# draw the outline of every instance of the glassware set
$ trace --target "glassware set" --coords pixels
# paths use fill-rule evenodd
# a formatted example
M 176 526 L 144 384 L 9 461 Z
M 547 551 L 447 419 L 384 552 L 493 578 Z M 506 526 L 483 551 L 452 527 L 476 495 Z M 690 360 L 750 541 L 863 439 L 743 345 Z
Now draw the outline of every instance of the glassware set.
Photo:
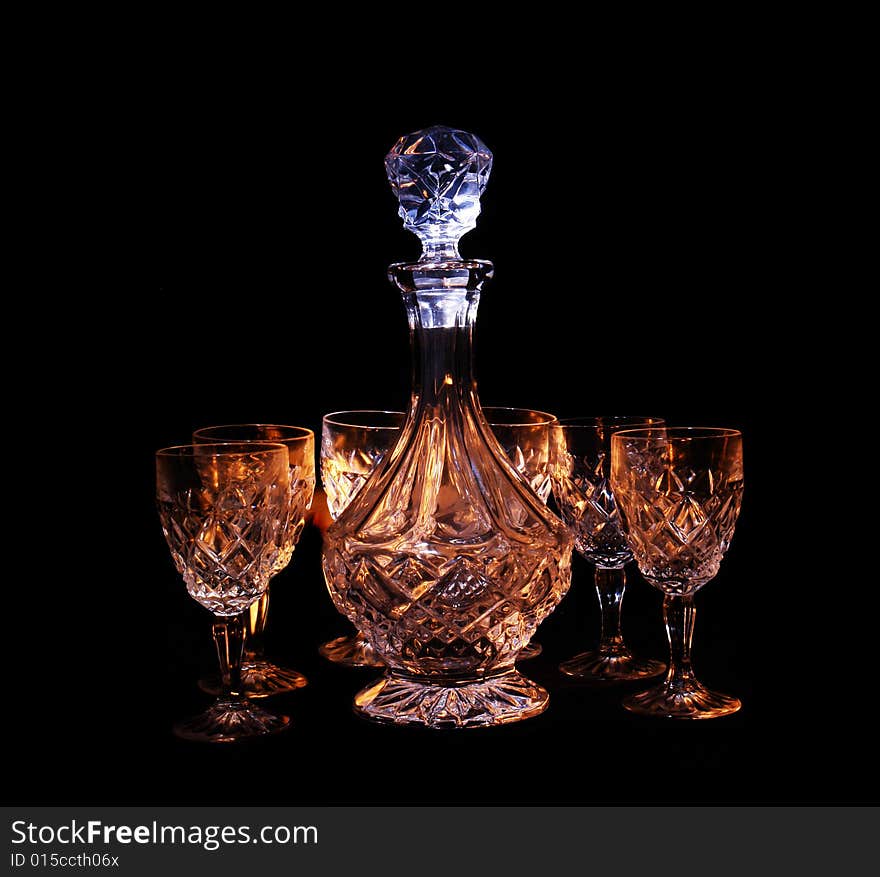
M 390 265 L 389 278 L 402 294 L 413 344 L 414 380 L 409 410 L 338 412 L 324 416 L 320 452 L 322 480 L 332 521 L 324 535 L 323 566 L 328 595 L 359 633 L 321 645 L 324 657 L 341 664 L 382 668 L 385 674 L 355 695 L 354 712 L 377 722 L 443 728 L 485 727 L 528 719 L 547 709 L 549 693 L 519 670 L 538 626 L 562 600 L 570 585 L 572 548 L 593 564 L 602 617 L 599 648 L 561 663 L 560 671 L 578 679 L 606 684 L 666 675 L 660 684 L 623 701 L 632 713 L 679 718 L 710 718 L 739 710 L 738 699 L 710 691 L 697 681 L 689 664 L 695 592 L 714 576 L 732 537 L 742 495 L 742 437 L 737 430 L 667 427 L 660 418 L 586 418 L 563 420 L 532 410 L 481 407 L 472 368 L 472 336 L 481 289 L 493 274 L 492 262 L 461 259 L 457 240 L 475 226 L 493 157 L 479 137 L 438 126 L 399 139 L 385 160 L 404 226 L 419 237 L 423 251 L 417 262 Z M 314 436 L 307 428 L 247 424 L 199 429 L 190 445 L 157 452 L 157 494 L 162 525 L 173 559 L 192 596 L 212 612 L 221 674 L 201 686 L 219 697 L 207 712 L 176 727 L 177 734 L 192 739 L 229 742 L 282 731 L 290 721 L 257 706 L 252 700 L 306 685 L 303 674 L 268 662 L 262 648 L 271 577 L 288 565 L 303 528 L 315 487 Z M 624 642 L 620 625 L 626 563 L 634 559 L 646 580 L 664 593 L 663 614 L 670 644 L 670 665 L 633 656 Z M 546 505 L 552 491 L 561 519 Z

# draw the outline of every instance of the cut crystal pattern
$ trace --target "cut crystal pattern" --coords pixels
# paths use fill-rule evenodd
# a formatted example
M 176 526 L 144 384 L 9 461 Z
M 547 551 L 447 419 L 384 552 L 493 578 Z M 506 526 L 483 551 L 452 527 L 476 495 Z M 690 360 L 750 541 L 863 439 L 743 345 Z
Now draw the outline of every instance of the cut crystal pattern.
M 528 482 L 531 487 L 545 504 L 548 500 L 552 487 L 551 474 L 551 432 L 549 418 L 547 422 L 497 423 L 491 422 L 494 414 L 501 418 L 505 416 L 505 409 L 495 409 L 489 408 L 483 411 L 490 421 L 493 433 L 505 451 L 514 466 Z M 544 416 L 539 412 L 531 412 L 526 409 L 520 410 L 534 416 Z
M 387 176 L 400 203 L 399 212 L 405 227 L 421 238 L 427 254 L 439 242 L 447 242 L 454 248 L 459 238 L 474 227 L 480 211 L 479 199 L 487 183 L 492 164 L 492 154 L 482 141 L 473 134 L 440 126 L 435 126 L 400 138 L 385 159 Z
M 366 714 L 374 720 L 396 723 L 427 725 L 436 729 L 485 726 L 518 720 L 540 714 L 547 708 L 549 696 L 546 690 L 514 671 L 468 684 L 448 686 L 433 684 L 417 687 L 394 677 L 385 677 L 359 694 L 355 701 L 355 710 Z
M 546 456 L 542 456 L 534 447 L 524 450 L 518 446 L 513 449 L 512 460 L 516 469 L 525 477 L 534 491 L 545 504 L 548 500 L 552 489 L 549 461 Z
M 561 523 L 547 524 L 554 519 L 506 468 L 511 466 L 499 447 L 497 455 L 449 427 L 439 443 L 434 424 L 426 421 L 395 463 L 394 471 L 410 473 L 389 483 L 389 472 L 378 473 L 378 489 L 369 491 L 369 502 L 359 503 L 360 493 L 348 508 L 368 516 L 338 539 L 331 528 L 324 556 L 325 575 L 336 607 L 354 623 L 390 667 L 416 676 L 475 673 L 512 665 L 517 652 L 528 642 L 538 624 L 554 608 L 567 589 L 570 578 L 570 541 Z M 353 520 L 347 510 L 336 524 Z M 479 428 L 467 417 L 469 431 Z
M 743 478 L 741 463 L 731 467 L 707 467 L 696 471 L 688 465 L 678 466 L 663 441 L 648 445 L 643 441 L 622 441 L 620 451 L 628 460 L 630 465 L 618 467 L 615 488 L 628 523 L 629 540 L 642 575 L 652 584 L 667 594 L 686 595 L 694 593 L 717 574 L 720 563 L 732 539 L 742 500 Z
M 321 480 L 326 494 L 328 507 L 331 517 L 335 520 L 365 483 L 385 452 L 373 448 L 365 447 L 337 450 L 332 447 L 332 438 L 326 435 L 322 439 L 321 466 Z
M 288 524 L 284 534 L 284 538 L 273 568 L 276 573 L 286 569 L 290 562 L 305 525 L 306 515 L 312 504 L 316 480 L 313 461 L 302 466 L 291 465 L 290 470 L 290 504 Z
M 176 495 L 158 495 L 160 521 L 175 565 L 185 582 L 190 595 L 215 615 L 232 616 L 242 612 L 264 592 L 285 545 L 290 501 L 288 483 L 279 483 L 274 468 L 264 465 L 256 455 L 248 464 L 228 463 L 206 455 L 200 484 Z
M 623 568 L 632 558 L 632 552 L 627 544 L 619 513 L 607 474 L 606 453 L 598 450 L 594 456 L 576 456 L 559 447 L 553 473 L 555 495 L 562 517 L 574 533 L 576 550 L 593 564 L 608 568 Z

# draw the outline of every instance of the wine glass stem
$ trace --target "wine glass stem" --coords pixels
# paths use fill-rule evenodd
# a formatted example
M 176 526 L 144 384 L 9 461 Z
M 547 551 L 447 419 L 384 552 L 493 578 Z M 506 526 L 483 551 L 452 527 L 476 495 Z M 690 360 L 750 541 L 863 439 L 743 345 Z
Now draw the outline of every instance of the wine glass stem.
M 251 604 L 245 615 L 246 624 L 245 651 L 245 658 L 249 661 L 261 660 L 264 655 L 264 635 L 269 605 L 269 589 L 267 588 L 259 599 Z
M 237 699 L 241 697 L 241 665 L 244 636 L 244 626 L 242 617 L 238 616 L 216 621 L 213 625 L 213 635 L 220 665 L 220 673 L 222 684 L 222 697 Z
M 601 613 L 601 631 L 599 647 L 599 652 L 613 654 L 623 649 L 623 639 L 621 629 L 621 613 L 626 581 L 624 568 L 616 569 L 600 567 L 595 568 L 595 585 L 599 600 Z
M 695 679 L 691 663 L 691 645 L 696 613 L 692 596 L 665 596 L 663 602 L 663 616 L 670 647 L 670 660 L 665 681 L 666 687 L 678 691 L 687 691 L 694 687 Z

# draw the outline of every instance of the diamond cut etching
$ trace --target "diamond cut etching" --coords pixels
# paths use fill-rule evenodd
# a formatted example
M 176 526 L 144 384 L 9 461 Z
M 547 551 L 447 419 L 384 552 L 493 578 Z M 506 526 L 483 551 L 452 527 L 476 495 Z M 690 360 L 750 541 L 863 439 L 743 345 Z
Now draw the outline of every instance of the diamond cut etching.
M 406 228 L 419 236 L 428 255 L 438 254 L 458 258 L 457 243 L 459 238 L 474 227 L 480 211 L 479 199 L 488 181 L 492 165 L 492 154 L 481 140 L 473 134 L 440 126 L 434 126 L 400 138 L 385 158 L 386 171 L 393 190 L 399 201 L 399 214 Z

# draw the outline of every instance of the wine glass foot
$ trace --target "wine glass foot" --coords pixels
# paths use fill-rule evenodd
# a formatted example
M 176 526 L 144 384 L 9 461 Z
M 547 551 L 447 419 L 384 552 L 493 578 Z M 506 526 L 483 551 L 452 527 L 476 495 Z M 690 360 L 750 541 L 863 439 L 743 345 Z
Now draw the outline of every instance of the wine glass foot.
M 517 662 L 519 662 L 533 659 L 539 656 L 543 650 L 541 644 L 532 640 L 528 645 L 521 649 L 517 656 Z
M 627 710 L 641 715 L 666 718 L 685 719 L 709 719 L 735 713 L 743 706 L 738 698 L 717 692 L 713 692 L 696 682 L 686 688 L 668 686 L 665 682 L 648 690 L 631 695 L 623 699 L 622 704 Z
M 660 675 L 666 671 L 666 665 L 658 660 L 636 658 L 628 650 L 624 649 L 615 654 L 593 651 L 582 653 L 561 663 L 558 667 L 563 674 L 584 681 L 599 683 L 612 683 L 649 678 Z
M 427 680 L 388 674 L 355 695 L 354 710 L 357 714 L 378 722 L 408 725 L 420 725 L 435 729 L 452 729 L 494 726 L 524 720 L 542 713 L 549 703 L 549 693 L 543 688 L 514 670 L 496 676 L 460 681 L 444 685 Z
M 245 700 L 220 699 L 210 706 L 205 712 L 176 724 L 173 729 L 176 736 L 192 741 L 216 743 L 234 743 L 279 733 L 287 729 L 291 723 L 289 717 L 271 713 Z
M 264 659 L 243 662 L 241 669 L 241 691 L 247 698 L 262 698 L 289 692 L 307 686 L 308 679 L 301 673 L 292 669 L 277 665 Z M 218 695 L 222 689 L 219 676 L 213 675 L 199 679 L 199 688 L 209 694 Z
M 384 663 L 375 652 L 368 642 L 359 634 L 350 637 L 346 636 L 335 638 L 319 647 L 319 653 L 325 658 L 334 663 L 352 667 L 385 667 Z

